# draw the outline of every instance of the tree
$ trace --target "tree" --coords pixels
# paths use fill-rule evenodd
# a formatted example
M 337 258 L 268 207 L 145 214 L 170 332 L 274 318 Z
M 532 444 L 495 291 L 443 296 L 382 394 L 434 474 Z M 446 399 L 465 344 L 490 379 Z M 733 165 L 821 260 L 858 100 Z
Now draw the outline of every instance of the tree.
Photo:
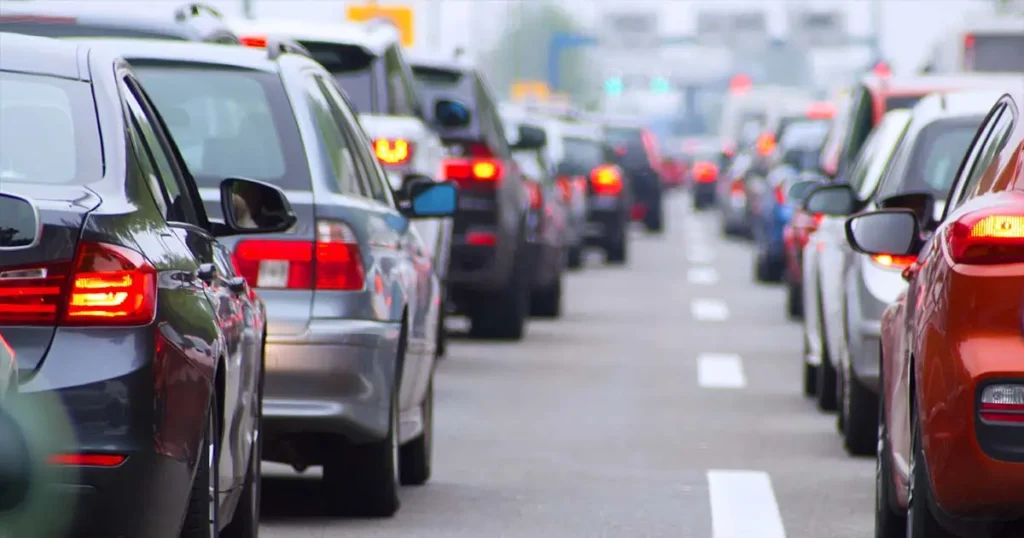
M 484 72 L 493 88 L 503 95 L 507 95 L 510 87 L 517 80 L 547 81 L 549 48 L 552 37 L 560 32 L 583 34 L 587 32 L 566 12 L 548 1 L 541 4 L 519 0 L 511 3 L 507 19 L 510 23 L 495 47 L 483 55 L 478 64 Z M 559 58 L 561 87 L 550 89 L 570 94 L 576 102 L 594 98 L 600 89 L 599 74 L 585 47 L 564 51 Z

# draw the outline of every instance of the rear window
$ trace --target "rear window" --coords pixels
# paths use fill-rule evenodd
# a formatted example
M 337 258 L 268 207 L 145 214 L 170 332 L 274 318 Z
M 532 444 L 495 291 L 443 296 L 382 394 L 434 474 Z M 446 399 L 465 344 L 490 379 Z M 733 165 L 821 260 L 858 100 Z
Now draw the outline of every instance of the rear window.
M 559 165 L 559 174 L 564 175 L 576 176 L 577 175 L 588 176 L 593 169 L 605 163 L 604 146 L 598 141 L 579 138 L 564 138 L 564 159 Z
M 52 184 L 81 184 L 100 180 L 103 175 L 102 147 L 100 143 L 98 121 L 91 89 L 89 83 L 44 76 L 0 72 L 0 184 L 7 181 Z
M 423 84 L 439 87 L 459 85 L 463 78 L 463 73 L 456 71 L 438 68 L 426 67 L 414 67 L 412 70 L 417 81 Z
M 345 92 L 358 113 L 374 113 L 374 88 L 373 65 L 377 57 L 356 46 L 310 42 L 301 42 L 310 52 L 313 58 L 327 69 L 334 77 L 339 85 Z
M 1024 48 L 1024 35 L 975 35 L 973 47 L 965 53 L 965 62 L 967 70 L 981 72 L 1024 72 L 1024 56 L 1021 52 Z
M 609 144 L 614 147 L 624 149 L 628 153 L 639 152 L 641 153 L 645 151 L 641 131 L 634 128 L 610 128 L 606 130 L 606 138 Z
M 898 109 L 909 109 L 914 107 L 923 96 L 924 95 L 912 95 L 908 96 L 904 95 L 905 96 L 890 96 L 885 99 L 885 111 L 887 112 Z
M 129 25 L 122 26 L 118 25 L 81 22 L 71 17 L 35 17 L 13 15 L 9 16 L 0 16 L 0 32 L 8 32 L 55 38 L 93 38 L 106 37 L 129 38 L 153 38 L 179 40 L 188 40 L 183 32 L 150 30 L 135 28 Z
M 191 172 L 201 187 L 217 187 L 225 177 L 241 177 L 273 183 L 285 189 L 308 190 L 310 183 L 304 150 L 292 110 L 279 77 L 271 73 L 234 69 L 139 64 L 133 62 L 147 92 L 168 126 Z
M 971 118 L 941 120 L 925 127 L 916 138 L 909 157 L 894 165 L 894 169 L 886 179 L 886 184 L 881 187 L 879 196 L 883 198 L 901 193 L 922 191 L 929 192 L 938 200 L 946 199 L 959 167 L 964 156 L 983 120 L 982 116 Z
M 480 113 L 476 97 L 477 92 L 474 86 L 474 77 L 469 74 L 440 68 L 417 66 L 411 66 L 422 99 L 425 105 L 424 115 L 429 122 L 434 122 L 434 104 L 440 99 L 452 99 L 465 105 L 471 112 L 470 123 L 467 127 L 459 129 L 444 129 L 443 136 L 447 139 L 478 138 L 481 132 Z

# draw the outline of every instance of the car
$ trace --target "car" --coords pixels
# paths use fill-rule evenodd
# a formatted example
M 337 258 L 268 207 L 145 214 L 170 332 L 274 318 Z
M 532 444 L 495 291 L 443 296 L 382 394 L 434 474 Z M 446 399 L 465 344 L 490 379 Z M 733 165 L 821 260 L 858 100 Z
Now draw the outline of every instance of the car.
M 823 220 L 824 215 L 807 213 L 803 208 L 803 201 L 813 188 L 827 182 L 827 178 L 816 171 L 812 172 L 804 171 L 788 187 L 786 198 L 791 201 L 792 211 L 789 221 L 784 225 L 782 234 L 785 262 L 783 280 L 786 290 L 785 310 L 788 318 L 795 321 L 801 321 L 804 315 L 803 306 L 804 296 L 803 275 L 803 254 L 810 238 Z
M 694 211 L 702 211 L 715 205 L 719 180 L 730 167 L 733 150 L 718 137 L 691 137 L 684 140 L 683 145 L 684 159 L 687 169 L 685 180 L 689 187 Z
M 1005 72 L 1021 72 L 1024 68 L 1024 60 L 1016 53 L 1024 44 L 1024 25 L 1020 19 L 1012 16 L 1008 17 L 1001 11 L 985 11 L 960 19 L 954 28 L 946 29 L 936 41 L 918 72 L 922 74 L 933 74 L 975 72 L 980 73 Z
M 915 261 L 911 258 L 861 256 L 850 250 L 842 223 L 851 212 L 896 207 L 916 209 L 921 193 L 928 193 L 935 202 L 933 215 L 924 215 L 925 220 L 940 217 L 959 162 L 988 111 L 1003 93 L 998 91 L 935 93 L 921 100 L 912 110 L 912 117 L 882 176 L 851 174 L 850 182 L 832 185 L 822 191 L 838 197 L 829 202 L 840 202 L 822 211 L 828 216 L 818 232 L 820 269 L 819 280 L 823 304 L 820 322 L 827 342 L 824 349 L 834 350 L 837 378 L 836 393 L 845 449 L 853 455 L 874 455 L 877 442 L 878 356 L 881 313 L 906 286 L 900 273 Z M 832 220 L 842 219 L 839 226 L 832 226 Z M 809 207 L 816 202 L 808 198 Z
M 34 2 L 5 2 L 0 18 L 0 31 L 47 37 L 62 38 L 70 37 L 79 38 L 104 37 L 141 38 L 207 42 L 238 45 L 241 41 L 227 26 L 221 13 L 208 5 L 200 3 L 187 3 L 175 10 L 173 17 L 130 14 L 121 9 L 97 9 L 79 2 L 57 2 L 41 6 Z
M 19 402 L 61 401 L 73 434 L 58 452 L 39 451 L 48 465 L 65 469 L 55 501 L 80 508 L 34 522 L 31 535 L 68 531 L 45 526 L 67 524 L 79 535 L 179 537 L 255 536 L 258 523 L 265 311 L 244 280 L 237 278 L 223 241 L 240 234 L 272 234 L 292 228 L 297 220 L 284 193 L 276 186 L 236 176 L 215 178 L 212 202 L 224 207 L 224 221 L 208 219 L 195 182 L 172 137 L 131 67 L 114 51 L 75 42 L 6 33 L 0 34 L 0 152 L 4 157 L 0 216 L 4 256 L 0 271 L 0 324 L 6 341 L 17 357 Z M 244 220 L 234 197 L 243 195 L 252 218 Z
M 546 318 L 557 318 L 561 316 L 563 295 L 563 278 L 567 265 L 569 251 L 567 217 L 569 201 L 565 196 L 565 192 L 556 181 L 553 164 L 548 160 L 546 149 L 547 141 L 546 132 L 537 118 L 504 116 L 504 126 L 511 131 L 510 140 L 513 144 L 513 159 L 526 181 L 530 193 L 527 247 L 532 266 L 530 311 L 532 316 Z
M 753 237 L 756 244 L 756 252 L 754 260 L 754 277 L 757 282 L 772 283 L 784 281 L 786 268 L 784 229 L 791 219 L 794 207 L 801 203 L 807 189 L 794 188 L 794 184 L 801 179 L 803 174 L 816 172 L 817 160 L 829 126 L 827 122 L 810 120 L 801 122 L 791 122 L 782 136 L 768 163 L 770 171 L 765 178 L 765 188 L 760 189 L 758 198 L 751 202 L 757 206 L 752 224 Z
M 1023 352 L 1021 301 L 1024 285 L 1020 271 L 1023 234 L 1020 224 L 1024 212 L 1019 155 L 1024 136 L 1017 98 L 1007 93 L 992 107 L 959 164 L 941 219 L 928 219 L 933 203 L 929 192 L 919 194 L 917 208 L 884 208 L 852 215 L 845 225 L 851 248 L 866 256 L 917 257 L 903 272 L 908 286 L 884 312 L 881 319 L 880 417 L 876 474 L 875 535 L 884 538 L 943 538 L 957 536 L 1021 536 L 1024 511 L 1024 470 L 1018 446 L 1024 389 L 1017 357 Z
M 613 148 L 616 158 L 615 163 L 626 177 L 633 203 L 631 211 L 633 219 L 641 221 L 646 229 L 652 233 L 662 233 L 664 229 L 664 194 L 665 188 L 662 167 L 663 162 L 658 152 L 657 141 L 651 131 L 643 127 L 625 123 L 607 123 L 604 130 L 605 143 Z
M 211 179 L 220 175 L 255 178 L 285 190 L 299 218 L 296 226 L 287 232 L 263 237 L 239 236 L 227 244 L 238 273 L 254 286 L 268 306 L 267 361 L 264 403 L 264 459 L 301 469 L 322 464 L 326 505 L 333 511 L 388 518 L 399 509 L 398 484 L 425 484 L 431 473 L 433 412 L 433 374 L 441 288 L 425 247 L 411 220 L 449 216 L 455 202 L 455 186 L 425 178 L 405 180 L 406 191 L 393 192 L 362 128 L 331 74 L 301 50 L 271 38 L 263 48 L 131 40 L 105 40 L 103 45 L 116 50 L 134 67 L 155 105 L 165 118 L 212 214 L 216 195 Z M 423 200 L 435 204 L 427 212 Z
M 466 315 L 470 321 L 470 336 L 487 339 L 520 340 L 524 337 L 529 310 L 530 288 L 529 257 L 525 255 L 528 242 L 529 190 L 512 157 L 513 147 L 508 143 L 497 100 L 480 71 L 453 58 L 422 54 L 408 58 L 419 88 L 425 100 L 428 119 L 441 126 L 441 137 L 450 155 L 444 166 L 443 178 L 457 183 L 460 189 L 460 205 L 455 215 L 448 284 L 450 304 L 455 313 Z M 459 106 L 459 114 L 453 114 L 455 103 Z

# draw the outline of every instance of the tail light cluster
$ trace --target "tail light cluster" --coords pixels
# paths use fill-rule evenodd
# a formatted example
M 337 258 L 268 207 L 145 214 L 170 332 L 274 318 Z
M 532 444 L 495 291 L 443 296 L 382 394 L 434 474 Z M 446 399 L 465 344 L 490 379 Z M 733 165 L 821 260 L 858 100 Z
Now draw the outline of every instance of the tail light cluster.
M 564 203 L 570 203 L 575 195 L 578 182 L 576 178 L 565 176 L 559 176 L 556 180 L 556 184 L 558 188 L 561 198 Z
M 883 268 L 890 269 L 896 269 L 900 270 L 904 269 L 912 264 L 917 260 L 917 256 L 903 256 L 883 254 L 871 256 L 872 261 L 877 265 Z
M 764 133 L 758 137 L 756 141 L 756 148 L 759 155 L 766 157 L 770 155 L 774 152 L 776 145 L 775 136 L 771 133 Z
M 494 158 L 493 154 L 485 145 L 473 144 L 467 148 L 468 157 L 447 159 L 442 166 L 442 173 L 444 179 L 453 181 L 461 187 L 472 186 L 476 187 L 483 186 L 495 187 L 499 185 L 504 173 L 504 165 L 501 160 Z
M 364 271 L 357 236 L 347 224 L 337 221 L 321 220 L 316 223 L 316 241 L 247 239 L 238 243 L 233 254 L 233 260 L 241 275 L 257 288 L 284 289 L 305 289 L 354 291 L 364 289 Z
M 150 322 L 155 315 L 157 290 L 155 269 L 140 253 L 123 247 L 95 242 L 81 242 L 73 262 L 58 262 L 28 267 L 3 269 L 0 273 L 0 323 L 24 325 L 107 326 L 142 325 Z
M 375 154 L 379 161 L 385 165 L 400 165 L 408 163 L 412 157 L 413 145 L 410 141 L 403 139 L 387 139 L 382 138 L 373 140 L 373 146 Z
M 741 179 L 735 179 L 730 185 L 730 195 L 735 197 L 740 196 L 745 196 L 745 188 L 743 183 Z
M 776 202 L 780 205 L 786 205 L 786 198 L 785 191 L 782 185 L 777 185 L 774 190 L 775 198 Z
M 982 392 L 980 406 L 981 419 L 992 422 L 1024 423 L 1024 386 L 1018 385 L 1001 384 L 987 386 Z
M 699 183 L 711 183 L 716 181 L 719 173 L 718 167 L 713 163 L 705 161 L 697 161 L 692 168 L 692 173 L 695 181 Z
M 538 182 L 531 180 L 525 181 L 529 199 L 529 205 L 530 209 L 537 210 L 542 208 L 544 203 L 543 190 Z
M 622 191 L 623 185 L 621 175 L 616 167 L 607 165 L 603 165 L 594 169 L 591 174 L 591 184 L 595 195 L 602 196 L 618 196 Z
M 949 255 L 955 263 L 977 264 L 986 265 L 1012 263 L 1024 263 L 1024 216 L 1017 210 L 1002 208 L 996 208 L 967 214 L 951 224 L 946 231 L 946 244 Z

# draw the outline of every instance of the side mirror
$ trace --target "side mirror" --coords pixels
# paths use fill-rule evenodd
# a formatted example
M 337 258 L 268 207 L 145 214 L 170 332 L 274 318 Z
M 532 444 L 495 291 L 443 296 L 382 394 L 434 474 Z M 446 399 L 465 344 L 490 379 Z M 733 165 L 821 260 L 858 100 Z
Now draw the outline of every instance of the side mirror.
M 840 183 L 819 186 L 810 192 L 806 197 L 803 203 L 804 211 L 814 214 L 823 214 L 835 216 L 845 216 L 854 213 L 858 208 L 859 203 L 856 194 L 849 185 Z
M 546 133 L 542 128 L 529 125 L 520 125 L 518 129 L 518 138 L 516 142 L 512 147 L 513 150 L 542 150 L 547 144 L 547 138 Z
M 920 248 L 920 230 L 917 217 L 912 210 L 905 209 L 883 209 L 881 210 L 855 215 L 846 220 L 845 229 L 847 240 L 853 249 L 859 252 L 871 255 L 886 255 L 903 256 L 916 254 Z
M 922 229 L 929 229 L 936 221 L 938 217 L 935 216 L 936 210 L 936 202 L 934 197 L 931 193 L 925 192 L 909 192 L 885 198 L 879 202 L 879 207 L 883 209 L 891 209 L 898 208 L 911 210 L 917 217 Z
M 799 180 L 792 183 L 786 191 L 786 200 L 788 204 L 796 206 L 801 206 L 812 191 L 822 183 L 820 181 L 812 180 Z
M 415 179 L 408 183 L 406 188 L 407 196 L 405 201 L 399 208 L 406 217 L 414 219 L 439 218 L 453 216 L 458 206 L 458 188 L 453 182 L 436 182 L 427 178 L 427 182 L 422 179 Z
M 246 234 L 280 233 L 289 230 L 298 220 L 283 191 L 274 185 L 244 178 L 228 178 L 220 184 L 221 205 L 225 220 L 225 227 L 216 231 L 215 235 L 223 236 Z
M 452 129 L 464 128 L 470 125 L 472 115 L 468 107 L 461 103 L 450 99 L 441 99 L 435 102 L 434 109 L 434 117 L 437 124 L 442 127 Z

